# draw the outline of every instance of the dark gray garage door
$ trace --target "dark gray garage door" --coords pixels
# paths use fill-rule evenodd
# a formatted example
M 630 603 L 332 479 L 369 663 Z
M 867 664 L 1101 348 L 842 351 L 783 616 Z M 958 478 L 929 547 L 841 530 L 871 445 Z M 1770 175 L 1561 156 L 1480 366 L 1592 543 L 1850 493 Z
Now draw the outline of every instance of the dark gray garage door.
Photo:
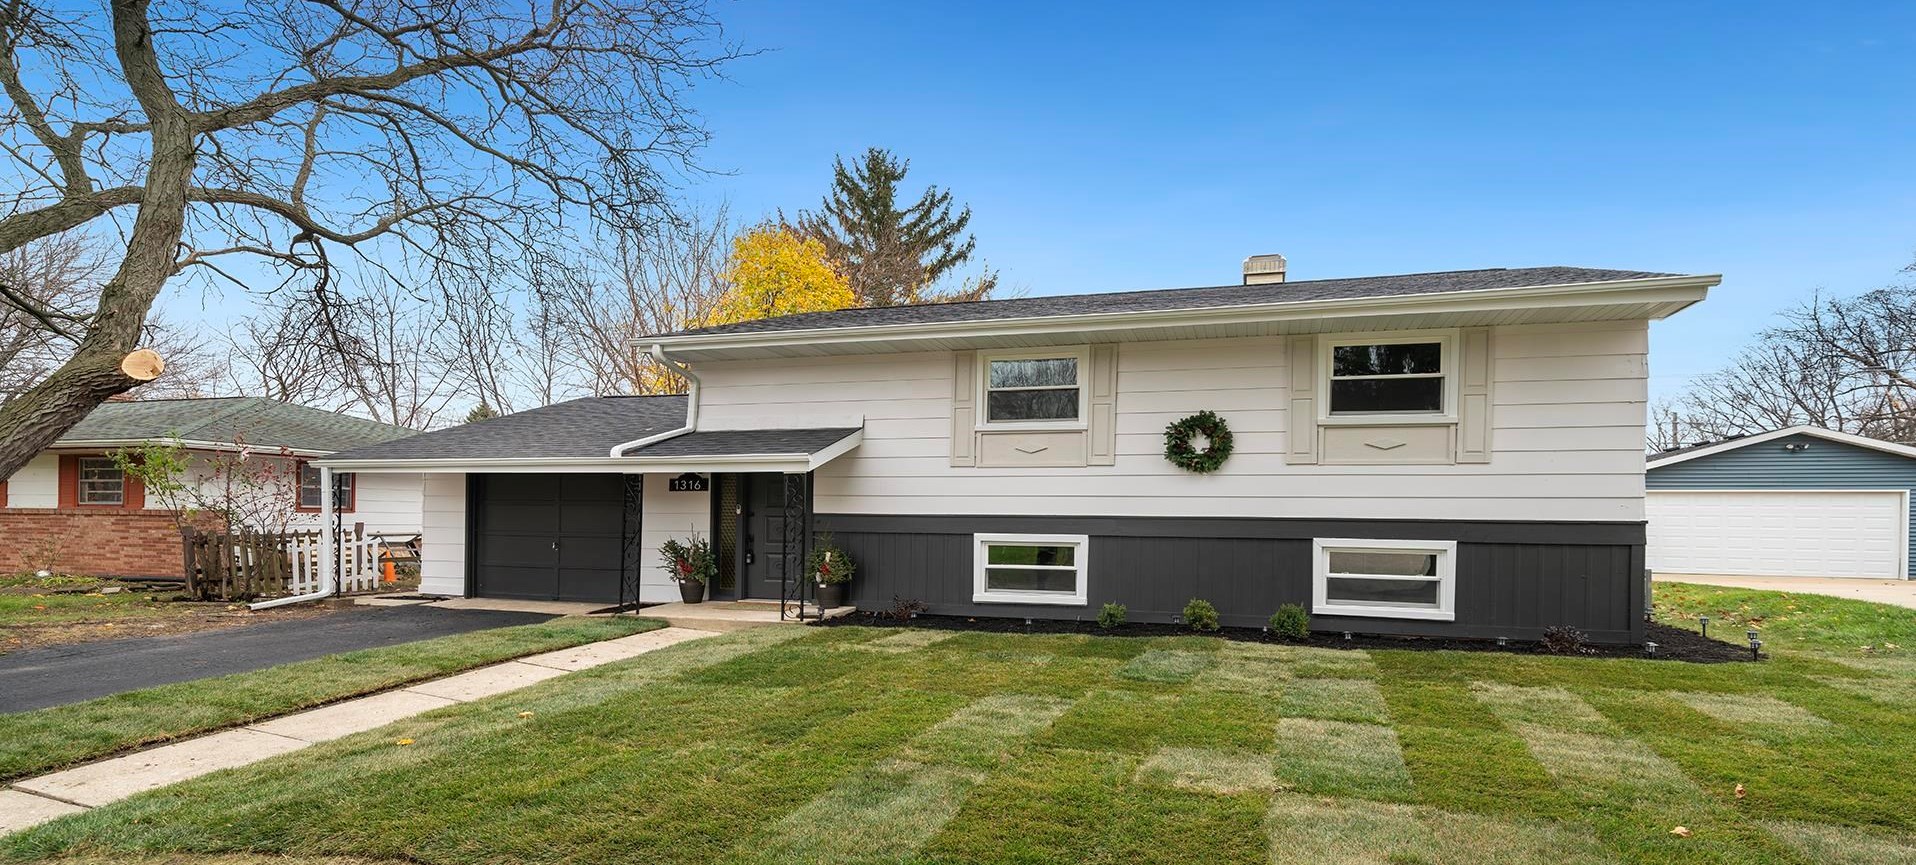
M 622 531 L 624 517 L 622 481 L 618 474 L 495 474 L 473 476 L 475 594 L 484 597 L 605 602 L 611 604 L 619 601 Z

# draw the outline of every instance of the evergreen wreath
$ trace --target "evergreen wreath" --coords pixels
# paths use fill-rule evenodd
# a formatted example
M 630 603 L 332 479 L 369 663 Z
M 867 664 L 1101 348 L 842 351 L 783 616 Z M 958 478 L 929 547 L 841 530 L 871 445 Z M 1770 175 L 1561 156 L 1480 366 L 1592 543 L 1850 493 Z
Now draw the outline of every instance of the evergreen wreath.
M 1167 425 L 1165 432 L 1165 458 L 1173 464 L 1186 470 L 1201 474 L 1213 472 L 1220 468 L 1231 453 L 1233 445 L 1232 434 L 1222 418 L 1209 409 Z M 1200 452 L 1193 447 L 1193 438 L 1200 433 L 1210 441 L 1208 447 Z

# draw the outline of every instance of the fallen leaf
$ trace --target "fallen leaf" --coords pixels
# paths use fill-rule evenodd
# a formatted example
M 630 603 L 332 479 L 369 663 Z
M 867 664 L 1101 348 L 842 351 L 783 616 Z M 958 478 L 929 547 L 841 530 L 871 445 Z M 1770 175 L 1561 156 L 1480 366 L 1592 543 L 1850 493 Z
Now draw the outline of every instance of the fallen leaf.
M 1670 830 L 1669 834 L 1685 838 L 1692 836 L 1692 831 L 1686 827 L 1682 826 L 1678 826 Z
M 410 738 L 404 738 L 396 740 L 395 744 L 401 746 L 409 746 L 414 744 L 414 740 Z
M 529 710 L 527 711 L 522 711 L 518 713 L 518 717 L 523 718 L 529 718 L 534 716 L 534 712 Z
M 1744 785 L 1740 783 L 1735 785 L 1734 792 L 1735 798 L 1742 799 L 1746 797 L 1746 791 Z

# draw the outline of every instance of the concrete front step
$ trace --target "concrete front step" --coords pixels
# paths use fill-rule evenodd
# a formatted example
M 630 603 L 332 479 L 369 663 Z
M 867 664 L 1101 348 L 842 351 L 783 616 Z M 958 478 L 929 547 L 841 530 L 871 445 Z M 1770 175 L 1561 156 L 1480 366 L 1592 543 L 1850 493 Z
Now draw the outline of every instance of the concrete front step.
M 801 624 L 798 620 L 780 619 L 780 603 L 766 601 L 709 601 L 697 604 L 671 603 L 641 608 L 638 613 L 641 617 L 665 620 L 675 627 L 726 632 L 758 627 Z M 853 613 L 854 607 L 842 606 L 826 611 L 825 618 L 833 618 Z

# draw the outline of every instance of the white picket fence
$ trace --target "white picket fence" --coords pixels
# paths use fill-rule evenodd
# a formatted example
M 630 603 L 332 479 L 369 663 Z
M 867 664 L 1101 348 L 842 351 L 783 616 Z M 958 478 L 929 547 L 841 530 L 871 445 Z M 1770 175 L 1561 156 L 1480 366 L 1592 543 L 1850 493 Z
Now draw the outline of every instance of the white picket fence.
M 362 523 L 343 528 L 338 541 L 337 577 L 339 594 L 374 592 L 382 589 L 384 555 L 390 550 L 405 548 L 420 537 L 416 534 L 398 535 L 367 534 Z M 332 581 L 321 569 L 320 542 L 317 532 L 301 532 L 287 535 L 285 546 L 288 561 L 292 564 L 287 587 L 288 593 L 296 595 L 317 592 Z

